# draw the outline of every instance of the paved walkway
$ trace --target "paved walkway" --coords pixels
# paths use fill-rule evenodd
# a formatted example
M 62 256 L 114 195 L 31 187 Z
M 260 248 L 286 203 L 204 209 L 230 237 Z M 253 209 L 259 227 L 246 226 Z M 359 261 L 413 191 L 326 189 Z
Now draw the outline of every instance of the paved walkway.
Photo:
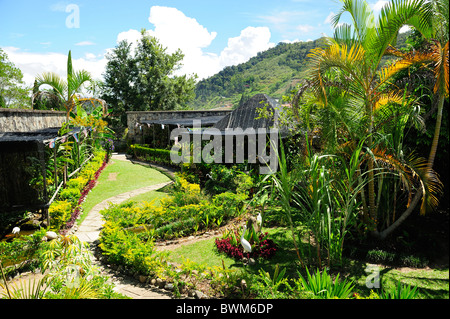
M 171 181 L 141 188 L 112 197 L 105 200 L 93 207 L 83 222 L 79 225 L 75 235 L 82 241 L 89 243 L 93 254 L 95 249 L 103 223 L 102 214 L 101 216 L 100 211 L 108 207 L 110 203 L 117 204 L 124 202 L 134 196 L 151 191 L 159 189 L 173 182 Z M 103 268 L 102 270 L 104 274 L 110 277 L 110 281 L 114 283 L 115 287 L 114 291 L 121 293 L 134 299 L 170 299 L 171 294 L 153 288 L 132 278 L 123 276 L 118 276 L 113 270 L 104 268 L 98 260 L 94 258 L 93 262 L 98 266 Z M 112 159 L 117 160 L 127 160 L 124 155 L 117 154 L 113 154 Z
M 91 210 L 88 215 L 78 228 L 75 234 L 81 241 L 85 241 L 91 244 L 95 242 L 98 238 L 101 229 L 103 224 L 102 216 L 100 213 L 100 211 L 107 208 L 111 204 L 119 204 L 133 197 L 150 191 L 157 190 L 173 182 L 166 182 L 141 188 L 135 190 L 120 194 L 116 196 L 109 198 L 94 206 Z

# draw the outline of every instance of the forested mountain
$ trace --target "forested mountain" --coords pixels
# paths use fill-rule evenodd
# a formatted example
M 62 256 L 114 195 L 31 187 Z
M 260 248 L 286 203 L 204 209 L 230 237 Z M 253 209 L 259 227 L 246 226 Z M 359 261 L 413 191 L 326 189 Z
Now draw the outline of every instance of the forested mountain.
M 196 96 L 195 100 L 190 104 L 192 108 L 198 109 L 203 108 L 214 108 L 229 105 L 237 106 L 241 99 L 245 99 L 259 93 L 264 93 L 269 95 L 274 98 L 280 98 L 293 88 L 300 79 L 302 71 L 306 64 L 306 58 L 309 51 L 324 41 L 320 39 L 315 41 L 291 43 L 280 43 L 276 46 L 270 49 L 260 53 L 246 62 L 235 66 L 226 67 L 218 73 L 197 83 L 195 92 Z
M 296 85 L 300 80 L 308 60 L 307 56 L 310 50 L 324 44 L 324 39 L 322 38 L 314 41 L 290 43 L 280 43 L 276 46 L 272 48 L 260 53 L 246 62 L 235 66 L 226 67 L 218 73 L 197 83 L 195 91 L 196 96 L 194 100 L 189 103 L 189 107 L 195 109 L 208 109 L 226 106 L 231 106 L 236 107 L 245 100 L 256 94 L 261 93 L 267 94 L 273 98 L 277 99 L 281 99 L 283 95 L 287 95 Z M 398 45 L 403 46 L 405 43 L 406 33 L 399 35 Z

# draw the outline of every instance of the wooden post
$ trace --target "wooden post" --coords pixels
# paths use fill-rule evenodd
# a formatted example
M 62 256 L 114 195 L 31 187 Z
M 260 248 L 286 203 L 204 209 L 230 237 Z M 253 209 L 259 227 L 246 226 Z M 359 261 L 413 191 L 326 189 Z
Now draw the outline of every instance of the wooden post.
M 38 143 L 38 152 L 41 165 L 43 180 L 43 199 L 45 204 L 49 203 L 48 202 L 47 184 L 46 177 L 46 166 L 45 153 L 44 144 L 42 143 Z M 48 208 L 44 208 L 44 212 L 47 218 L 47 229 L 50 225 L 50 218 L 48 210 Z M 56 147 L 54 152 L 55 158 L 55 183 L 56 181 Z
M 153 148 L 155 148 L 155 126 L 153 123 L 152 128 L 153 126 L 153 141 L 152 139 Z
M 54 155 L 53 153 L 54 159 L 54 182 L 55 188 L 58 184 L 57 167 L 57 163 L 56 158 L 57 158 L 56 154 L 57 152 L 56 147 L 56 143 L 55 141 L 54 151 Z

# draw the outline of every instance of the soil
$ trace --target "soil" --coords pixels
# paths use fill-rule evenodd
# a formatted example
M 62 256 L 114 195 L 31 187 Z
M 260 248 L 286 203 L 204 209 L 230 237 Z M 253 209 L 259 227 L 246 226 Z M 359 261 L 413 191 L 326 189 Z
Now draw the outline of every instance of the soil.
M 115 181 L 117 178 L 118 173 L 116 172 L 114 173 L 109 173 L 108 177 L 108 181 Z

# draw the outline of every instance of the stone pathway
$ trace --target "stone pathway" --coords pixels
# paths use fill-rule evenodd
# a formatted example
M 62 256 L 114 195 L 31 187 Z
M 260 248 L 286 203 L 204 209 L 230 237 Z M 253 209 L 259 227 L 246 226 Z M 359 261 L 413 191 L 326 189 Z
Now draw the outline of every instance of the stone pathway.
M 100 213 L 100 211 L 107 208 L 111 204 L 119 204 L 133 197 L 150 191 L 157 190 L 173 182 L 166 182 L 141 188 L 112 197 L 105 200 L 93 207 L 86 218 L 78 228 L 75 234 L 81 241 L 87 242 L 91 244 L 97 240 L 101 229 L 103 224 L 102 216 Z
M 134 196 L 151 191 L 159 189 L 173 182 L 171 181 L 141 188 L 112 197 L 105 200 L 93 207 L 85 219 L 78 228 L 74 234 L 82 241 L 89 243 L 94 256 L 95 249 L 97 245 L 100 231 L 104 222 L 100 213 L 100 211 L 106 208 L 111 204 L 119 204 L 129 199 Z M 93 261 L 97 266 L 102 268 L 102 272 L 109 277 L 111 282 L 115 285 L 115 291 L 135 299 L 171 299 L 171 294 L 152 288 L 148 285 L 141 283 L 133 278 L 125 276 L 118 276 L 117 273 L 109 269 L 104 268 L 99 260 L 94 257 Z M 112 159 L 119 160 L 128 160 L 122 155 L 113 154 Z

